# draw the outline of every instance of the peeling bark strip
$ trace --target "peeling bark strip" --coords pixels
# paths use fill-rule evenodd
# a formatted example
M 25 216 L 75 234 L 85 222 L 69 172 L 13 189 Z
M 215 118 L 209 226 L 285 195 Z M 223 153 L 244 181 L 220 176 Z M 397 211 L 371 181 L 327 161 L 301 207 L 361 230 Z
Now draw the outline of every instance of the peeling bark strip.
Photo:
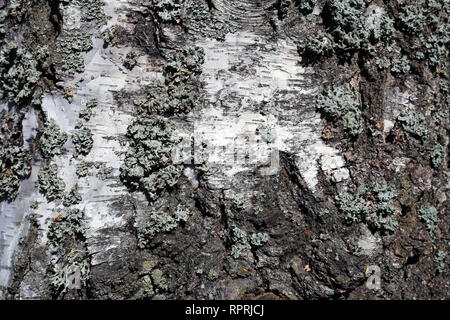
M 331 0 L 38 0 L 34 1 L 0 0 L 0 141 L 0 299 L 448 299 L 448 211 L 449 207 L 448 140 L 449 123 L 448 88 L 449 3 L 444 0 L 397 1 Z

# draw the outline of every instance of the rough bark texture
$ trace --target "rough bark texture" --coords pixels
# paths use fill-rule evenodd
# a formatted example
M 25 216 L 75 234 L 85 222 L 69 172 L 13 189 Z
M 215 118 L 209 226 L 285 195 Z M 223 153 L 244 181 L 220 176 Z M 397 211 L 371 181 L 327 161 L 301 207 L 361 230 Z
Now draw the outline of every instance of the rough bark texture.
M 448 299 L 449 196 L 448 133 L 448 88 L 449 0 L 373 0 L 119 0 L 0 0 L 0 66 L 1 126 L 0 299 L 447 299 Z M 77 269 L 80 283 L 72 287 L 68 281 Z M 380 285 L 368 284 L 379 271 Z

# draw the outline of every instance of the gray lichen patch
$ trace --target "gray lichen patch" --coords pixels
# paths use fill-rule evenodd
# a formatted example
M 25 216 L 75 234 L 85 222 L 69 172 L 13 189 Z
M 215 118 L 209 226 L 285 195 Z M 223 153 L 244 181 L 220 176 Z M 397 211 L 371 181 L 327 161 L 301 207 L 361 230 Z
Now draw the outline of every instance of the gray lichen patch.
M 350 134 L 357 137 L 363 130 L 363 121 L 359 103 L 357 101 L 354 95 L 342 86 L 339 86 L 317 96 L 316 105 L 317 109 L 333 119 L 339 119 L 343 120 L 345 127 Z
M 137 65 L 139 56 L 136 52 L 132 51 L 128 53 L 125 58 L 123 64 L 128 70 L 131 70 Z
M 135 191 L 137 190 L 142 191 L 148 196 L 150 200 L 156 200 L 161 192 L 166 189 L 171 188 L 176 184 L 181 174 L 181 169 L 174 165 L 170 164 L 171 151 L 177 140 L 173 133 L 174 127 L 170 121 L 161 117 L 156 117 L 152 119 L 141 118 L 130 124 L 127 130 L 127 137 L 129 141 L 129 147 L 125 154 L 124 161 L 120 168 L 120 179 L 130 190 Z
M 17 197 L 20 181 L 28 177 L 31 173 L 31 157 L 27 150 L 24 150 L 22 146 L 8 145 L 4 145 L 3 142 L 0 146 L 0 200 L 13 200 Z
M 402 125 L 405 131 L 415 137 L 425 140 L 427 137 L 429 131 L 428 130 L 427 123 L 426 119 L 424 115 L 420 113 L 411 113 L 407 111 L 403 111 L 397 118 L 397 119 Z
M 50 119 L 45 123 L 40 140 L 40 145 L 41 151 L 43 156 L 47 158 L 51 158 L 56 155 L 60 155 L 62 151 L 62 147 L 66 142 L 68 137 L 66 133 L 62 131 L 54 119 Z
M 85 69 L 84 53 L 93 48 L 92 36 L 100 26 L 106 23 L 106 16 L 103 10 L 104 3 L 100 0 L 75 0 L 71 1 L 63 1 L 63 9 L 68 13 L 67 17 L 71 20 L 66 22 L 66 28 L 57 38 L 56 45 L 58 56 L 55 63 L 62 71 L 72 73 L 76 72 L 81 74 Z
M 180 22 L 182 5 L 184 1 L 182 0 L 152 0 L 155 9 L 160 19 L 165 22 L 171 22 L 178 23 Z
M 85 120 L 85 121 L 89 121 L 94 113 L 93 110 L 98 104 L 98 103 L 97 99 L 93 98 L 86 103 L 85 107 L 80 110 L 79 114 L 79 118 Z
M 76 166 L 76 173 L 77 177 L 85 177 L 89 175 L 89 169 L 91 168 L 91 164 L 84 161 L 80 161 Z
M 236 31 L 236 27 L 229 23 L 219 20 L 217 16 L 217 10 L 213 4 L 207 0 L 153 0 L 153 8 L 160 20 L 165 23 L 171 23 L 177 25 L 181 25 L 189 30 L 190 33 L 197 34 L 219 40 L 224 40 L 226 34 Z
M 185 0 L 181 18 L 182 24 L 186 26 L 192 33 L 199 33 L 204 36 L 223 41 L 228 33 L 232 33 L 236 31 L 237 28 L 231 23 L 226 23 L 218 19 L 215 13 L 216 9 L 212 3 L 205 0 Z
M 74 187 L 67 193 L 66 194 L 63 199 L 63 205 L 67 207 L 78 204 L 82 201 L 82 198 L 76 187 Z
M 80 124 L 73 133 L 72 136 L 72 141 L 75 148 L 75 152 L 74 156 L 76 157 L 79 155 L 86 155 L 91 151 L 93 144 L 93 135 L 90 129 L 85 126 L 81 124 Z
M 145 228 L 138 233 L 138 248 L 144 248 L 150 244 L 152 240 L 158 233 L 165 232 L 169 232 L 174 230 L 182 223 L 186 222 L 191 214 L 190 210 L 182 205 L 178 205 L 174 211 L 171 212 L 152 211 L 149 217 L 149 219 L 145 226 Z
M 81 53 L 85 52 L 92 49 L 92 44 L 91 35 L 78 32 L 73 32 L 72 34 L 68 35 L 59 38 L 57 44 L 57 50 L 61 57 L 61 66 L 62 70 L 67 71 L 74 71 L 79 73 L 84 71 L 84 59 Z
M 42 75 L 42 66 L 48 54 L 47 48 L 43 47 L 35 52 L 29 51 L 26 47 L 20 46 L 17 42 L 12 41 L 1 50 L 0 55 L 0 98 L 6 98 L 10 101 L 19 105 L 34 98 L 36 100 L 40 100 L 40 91 L 35 89 Z
M 436 143 L 433 148 L 430 155 L 431 158 L 431 162 L 434 168 L 439 168 L 441 164 L 445 158 L 445 153 L 446 151 L 444 146 L 439 143 Z
M 60 296 L 71 290 L 79 290 L 87 286 L 90 275 L 90 257 L 86 248 L 85 241 L 88 223 L 82 210 L 65 208 L 53 219 L 48 228 L 48 239 L 53 251 L 52 265 L 50 267 L 51 275 L 49 279 L 53 295 Z
M 335 197 L 339 210 L 346 214 L 345 218 L 348 223 L 359 222 L 364 222 L 374 231 L 378 230 L 384 233 L 391 233 L 395 232 L 398 226 L 398 222 L 396 219 L 396 212 L 399 210 L 394 203 L 397 197 L 396 189 L 391 186 L 376 185 L 368 190 L 361 190 L 356 194 L 351 194 L 347 192 L 342 192 Z
M 64 180 L 58 177 L 58 166 L 55 164 L 48 164 L 50 165 L 43 166 L 40 170 L 38 174 L 38 183 L 39 191 L 45 196 L 48 201 L 52 201 L 56 199 L 62 199 L 64 195 L 64 191 L 66 186 Z
M 297 41 L 297 46 L 299 54 L 303 57 L 303 62 L 308 63 L 314 62 L 319 60 L 330 53 L 334 47 L 332 42 L 325 33 L 319 30 L 319 31 L 315 33 Z
M 142 101 L 138 100 L 134 101 L 140 112 L 168 115 L 187 113 L 196 106 L 198 99 L 198 91 L 194 82 L 194 77 L 201 73 L 204 60 L 204 53 L 202 48 L 193 46 L 185 46 L 176 50 L 173 54 L 168 57 L 164 68 L 165 82 L 164 84 L 156 80 L 148 91 L 146 100 Z
M 424 222 L 425 222 L 427 228 L 430 233 L 432 233 L 436 226 L 438 222 L 438 213 L 437 209 L 433 206 L 432 206 L 425 205 L 420 207 L 418 211 L 419 213 L 419 218 Z

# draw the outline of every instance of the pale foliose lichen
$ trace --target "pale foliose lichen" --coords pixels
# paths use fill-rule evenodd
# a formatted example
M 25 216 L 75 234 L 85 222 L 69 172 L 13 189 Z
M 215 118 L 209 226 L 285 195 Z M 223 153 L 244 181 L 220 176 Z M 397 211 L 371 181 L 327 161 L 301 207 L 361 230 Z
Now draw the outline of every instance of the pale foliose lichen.
M 144 229 L 138 233 L 138 248 L 145 248 L 158 233 L 169 232 L 174 230 L 182 223 L 187 221 L 191 213 L 188 209 L 181 205 L 178 205 L 175 211 L 165 212 L 158 211 L 154 211 L 150 214 L 149 219 Z
M 400 58 L 396 58 L 392 59 L 391 64 L 391 72 L 394 74 L 405 74 L 409 73 L 410 69 L 410 63 L 408 58 L 404 55 Z
M 433 148 L 430 155 L 431 157 L 431 162 L 434 168 L 439 168 L 440 165 L 445 158 L 445 147 L 442 145 L 438 143 L 436 143 Z
M 56 155 L 60 155 L 63 144 L 64 145 L 68 138 L 67 134 L 62 131 L 54 119 L 48 119 L 45 124 L 40 139 L 40 146 L 42 154 L 45 158 L 50 158 Z
M 168 59 L 165 66 L 165 84 L 156 81 L 149 90 L 146 101 L 141 101 L 137 100 L 133 103 L 139 107 L 141 112 L 162 114 L 169 115 L 189 112 L 195 106 L 198 95 L 195 85 L 193 83 L 193 77 L 201 73 L 201 68 L 204 61 L 204 52 L 202 48 L 191 46 L 185 46 L 178 50 L 172 55 Z
M 433 206 L 429 206 L 425 205 L 426 206 L 421 206 L 418 211 L 419 211 L 419 218 L 423 221 L 424 221 L 429 232 L 432 233 L 434 230 L 438 222 L 438 213 L 437 209 Z
M 319 0 L 295 0 L 296 4 L 297 4 L 300 11 L 301 12 L 304 14 L 311 14 L 316 5 L 318 1 Z
M 412 114 L 408 111 L 404 111 L 396 118 L 401 124 L 404 130 L 408 133 L 423 140 L 427 138 L 428 132 L 427 123 L 426 119 L 424 115 L 420 113 Z
M 53 251 L 52 268 L 52 273 L 49 279 L 53 291 L 58 295 L 63 294 L 70 289 L 81 289 L 81 286 L 87 286 L 90 275 L 90 258 L 85 245 L 86 236 L 85 235 L 88 225 L 87 221 L 82 210 L 76 209 L 64 208 L 50 224 L 48 228 L 48 239 Z M 74 280 L 80 283 L 71 283 Z
M 413 56 L 418 60 L 425 60 L 432 67 L 436 67 L 447 64 L 448 51 L 447 49 L 450 42 L 450 38 L 448 34 L 448 19 L 449 7 L 446 1 L 433 0 L 429 1 L 421 0 L 409 2 L 402 1 L 399 6 L 398 25 L 399 29 L 413 38 Z
M 236 194 L 232 199 L 232 203 L 234 208 L 238 210 L 244 210 L 246 207 L 245 203 L 245 199 L 243 195 L 241 194 Z
M 40 99 L 41 91 L 35 89 L 41 77 L 43 65 L 48 54 L 47 48 L 43 47 L 35 52 L 31 52 L 26 47 L 20 46 L 17 42 L 13 41 L 6 45 L 0 53 L 0 98 L 6 98 L 10 101 L 20 105 L 32 99 L 39 101 Z
M 319 30 L 313 34 L 306 37 L 302 39 L 297 41 L 297 49 L 300 55 L 305 63 L 311 63 L 319 60 L 323 57 L 327 55 L 332 52 L 333 46 L 332 40 L 323 32 Z
M 384 233 L 390 233 L 395 232 L 398 226 L 398 222 L 395 218 L 395 212 L 399 209 L 392 203 L 397 197 L 397 192 L 393 187 L 388 186 L 377 185 L 370 190 L 374 198 L 370 199 L 365 195 L 360 193 L 352 194 L 345 192 L 340 193 L 335 197 L 339 210 L 346 214 L 345 218 L 347 223 L 360 222 L 366 223 L 371 229 L 380 231 Z
M 426 17 L 420 5 L 425 2 L 420 0 L 414 4 L 408 5 L 410 4 L 404 4 L 400 7 L 401 11 L 399 17 L 399 24 L 404 31 L 411 34 L 417 34 L 423 31 L 425 24 Z
M 329 0 L 325 5 L 324 10 L 325 22 L 329 21 L 329 31 L 334 37 L 337 46 L 343 49 L 360 49 L 368 38 L 370 34 L 365 24 L 364 13 L 367 6 L 366 2 L 363 0 Z
M 438 250 L 434 260 L 438 265 L 438 271 L 439 273 L 443 273 L 448 264 L 447 263 L 447 252 L 446 252 L 442 250 Z
M 173 134 L 174 128 L 173 124 L 164 118 L 158 116 L 151 119 L 143 118 L 139 118 L 130 125 L 127 130 L 127 137 L 129 140 L 129 147 L 125 154 L 125 158 L 120 168 L 120 179 L 130 190 L 134 191 L 139 190 L 145 193 L 151 201 L 156 200 L 159 194 L 164 190 L 175 186 L 181 174 L 181 169 L 174 165 L 170 164 L 171 152 L 174 145 L 178 140 Z
M 250 249 L 250 244 L 249 246 L 247 232 L 235 226 L 234 225 L 231 229 L 231 241 L 232 239 L 231 255 L 233 258 L 238 259 L 241 255 L 244 250 L 249 249 Z
M 76 169 L 76 173 L 77 177 L 86 177 L 88 174 L 89 176 L 89 170 L 91 166 L 90 164 L 84 161 L 81 161 L 81 162 L 77 164 Z
M 354 95 L 342 86 L 338 86 L 324 93 L 318 94 L 316 101 L 316 108 L 321 112 L 332 119 L 342 119 L 347 130 L 351 135 L 356 136 L 360 134 L 363 130 L 363 122 L 359 103 L 357 101 Z
M 60 56 L 60 61 L 61 67 L 63 71 L 74 71 L 79 73 L 83 72 L 85 67 L 84 60 L 82 53 L 90 50 L 93 46 L 90 34 L 85 34 L 80 31 L 73 31 L 72 33 L 67 35 L 63 37 L 59 37 L 57 43 L 57 51 Z
M 269 237 L 268 233 L 262 232 L 264 233 L 253 233 L 250 237 L 250 244 L 253 246 L 258 247 L 262 246 L 266 243 L 267 243 L 270 237 Z
M 62 179 L 58 177 L 58 168 L 56 164 L 48 164 L 50 165 L 43 166 L 40 170 L 38 174 L 38 181 L 39 191 L 46 196 L 47 201 L 52 201 L 56 199 L 60 199 L 63 197 L 65 188 L 66 187 L 65 183 Z
M 28 151 L 19 146 L 3 144 L 0 144 L 0 201 L 5 200 L 14 200 L 17 196 L 20 180 L 27 178 L 31 173 L 31 157 L 28 152 Z
M 151 273 L 151 277 L 154 285 L 155 285 L 157 289 L 162 290 L 167 290 L 168 287 L 167 282 L 167 281 L 164 276 L 162 271 L 159 269 L 154 269 Z
M 180 23 L 181 15 L 182 4 L 185 0 L 152 0 L 153 6 L 155 9 L 159 18 L 165 22 L 171 22 Z
M 77 125 L 76 129 L 73 133 L 72 136 L 72 141 L 75 148 L 75 152 L 74 156 L 83 155 L 87 155 L 90 151 L 92 149 L 93 143 L 93 135 L 90 129 L 86 127 L 83 125 Z
M 58 267 L 54 267 L 53 271 L 49 278 L 50 283 L 52 290 L 58 294 L 62 294 L 66 293 L 70 289 L 76 289 L 77 283 L 71 283 L 78 280 L 80 285 L 87 286 L 88 282 L 90 278 L 90 263 L 89 258 L 85 251 L 83 250 L 72 249 L 67 255 L 67 262 L 64 263 L 63 266 Z
M 104 180 L 112 173 L 114 169 L 111 167 L 107 167 L 105 163 L 99 163 L 101 164 L 97 167 L 96 167 L 98 170 L 96 176 L 98 178 L 102 180 Z
M 82 198 L 80 194 L 77 190 L 76 187 L 74 187 L 67 193 L 66 194 L 63 199 L 63 205 L 67 207 L 80 203 L 82 200 Z
M 83 240 L 85 236 L 85 233 L 88 227 L 88 225 L 82 210 L 74 208 L 68 208 L 61 210 L 61 213 L 51 222 L 49 226 L 48 237 L 51 244 L 56 247 L 63 245 L 64 241 L 72 239 L 72 238 L 77 239 L 77 238 Z
M 213 5 L 209 6 L 207 0 L 186 0 L 184 3 L 181 18 L 182 24 L 193 31 L 201 34 L 204 36 L 219 40 L 224 40 L 226 35 L 229 33 L 233 33 L 237 30 L 232 24 L 223 22 L 219 20 L 213 15 L 212 10 Z
M 79 118 L 85 120 L 85 121 L 89 121 L 91 118 L 93 114 L 93 110 L 98 104 L 97 100 L 95 98 L 93 99 L 92 99 L 87 102 L 85 107 L 80 110 L 79 114 Z
M 217 19 L 212 13 L 213 5 L 206 0 L 153 0 L 153 7 L 159 19 L 163 22 L 183 25 L 184 27 L 202 35 L 220 40 L 224 40 L 227 33 L 235 32 L 236 29 L 229 23 L 225 23 Z
M 139 56 L 135 51 L 128 52 L 123 63 L 124 66 L 129 70 L 131 70 L 137 65 Z
M 64 31 L 58 38 L 56 42 L 57 51 L 59 55 L 57 64 L 63 71 L 83 73 L 85 67 L 83 54 L 93 48 L 91 29 L 93 24 L 98 27 L 104 24 L 107 20 L 103 8 L 104 4 L 102 0 L 63 0 L 62 3 L 66 6 L 70 6 L 79 10 L 80 14 L 79 21 L 79 25 L 74 27 L 67 31 Z

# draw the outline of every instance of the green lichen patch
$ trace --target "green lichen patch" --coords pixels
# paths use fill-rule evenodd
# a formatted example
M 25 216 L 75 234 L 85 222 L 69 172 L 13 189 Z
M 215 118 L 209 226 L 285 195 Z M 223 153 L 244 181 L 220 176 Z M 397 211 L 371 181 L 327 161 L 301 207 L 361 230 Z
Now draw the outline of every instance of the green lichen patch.
M 396 118 L 401 124 L 404 130 L 411 135 L 421 139 L 421 140 L 425 140 L 429 132 L 427 126 L 427 122 L 425 117 L 422 113 L 417 113 L 413 114 L 408 111 L 404 111 Z
M 217 19 L 213 13 L 214 6 L 206 0 L 153 0 L 153 8 L 157 15 L 157 16 L 162 22 L 182 25 L 189 30 L 194 33 L 219 40 L 224 40 L 227 33 L 235 32 L 236 29 L 230 23 L 226 23 Z
M 132 51 L 127 54 L 123 63 L 123 64 L 128 70 L 132 70 L 137 64 L 139 56 L 136 52 Z
M 47 200 L 50 201 L 63 198 L 66 184 L 62 179 L 58 177 L 58 168 L 56 164 L 48 164 L 50 165 L 43 166 L 40 170 L 38 174 L 38 183 L 39 191 L 44 194 Z
M 151 241 L 157 234 L 165 232 L 170 232 L 174 230 L 182 223 L 187 221 L 191 213 L 188 209 L 181 205 L 178 205 L 175 211 L 171 212 L 152 211 L 149 217 L 149 220 L 146 225 L 145 228 L 138 233 L 138 247 L 143 248 L 147 247 Z
M 164 276 L 162 271 L 159 269 L 154 269 L 151 274 L 151 277 L 155 286 L 159 289 L 162 290 L 167 290 L 168 287 L 167 282 L 167 281 Z
M 60 57 L 60 64 L 63 71 L 69 71 L 76 72 L 80 73 L 84 71 L 84 59 L 82 53 L 91 50 L 93 45 L 90 34 L 86 34 L 79 31 L 73 31 L 72 33 L 64 36 L 59 37 L 56 43 L 57 47 L 57 51 Z
M 420 207 L 418 211 L 419 213 L 419 218 L 423 221 L 424 221 L 429 232 L 432 233 L 434 230 L 438 222 L 438 213 L 437 209 L 433 206 L 430 206 L 426 205 L 421 207 Z
M 377 185 L 372 188 L 368 194 L 357 193 L 353 194 L 346 192 L 339 193 L 335 198 L 337 204 L 340 211 L 346 214 L 345 219 L 349 224 L 356 222 L 364 222 L 373 230 L 378 230 L 384 233 L 391 233 L 397 231 L 398 223 L 395 217 L 395 213 L 398 209 L 393 202 L 397 197 L 397 191 L 391 186 L 385 186 Z
M 159 18 L 164 22 L 169 22 L 180 23 L 181 15 L 182 4 L 185 0 L 153 0 L 152 2 L 156 12 Z
M 448 46 L 450 42 L 449 29 L 449 20 L 448 16 L 450 8 L 446 0 L 433 0 L 429 1 L 421 0 L 416 1 L 402 1 L 399 6 L 399 12 L 396 25 L 400 30 L 410 37 L 413 44 L 411 53 L 411 57 L 420 61 L 425 60 L 429 66 L 435 68 L 440 66 L 444 66 L 448 64 Z
M 223 41 L 228 33 L 234 33 L 237 29 L 229 23 L 225 23 L 217 19 L 212 12 L 213 6 L 209 6 L 206 0 L 185 0 L 181 17 L 182 24 L 195 33 L 199 33 L 204 36 Z
M 85 250 L 72 249 L 67 255 L 67 262 L 63 266 L 59 268 L 55 268 L 49 278 L 50 284 L 53 291 L 58 294 L 62 294 L 66 293 L 70 289 L 79 289 L 75 288 L 76 284 L 71 284 L 71 280 L 72 281 L 80 282 L 80 285 L 87 286 L 90 278 L 90 259 L 88 255 Z
M 430 155 L 431 159 L 431 162 L 434 168 L 439 168 L 442 162 L 445 158 L 445 151 L 446 151 L 444 146 L 438 143 L 436 143 L 433 148 Z
M 79 118 L 85 120 L 85 121 L 89 121 L 91 118 L 93 114 L 93 110 L 98 104 L 97 100 L 95 98 L 90 100 L 86 103 L 85 107 L 80 110 L 79 114 Z
M 31 157 L 27 150 L 23 149 L 23 147 L 12 145 L 6 145 L 0 144 L 0 201 L 7 200 L 13 200 L 17 197 L 20 180 L 27 178 L 31 173 Z
M 90 278 L 90 258 L 85 243 L 88 224 L 83 211 L 79 209 L 65 208 L 53 219 L 48 228 L 48 240 L 53 250 L 54 259 L 52 260 L 50 282 L 52 290 L 56 296 L 63 294 L 69 290 L 79 290 L 83 286 L 87 286 Z
M 324 93 L 318 94 L 316 101 L 316 108 L 327 116 L 332 119 L 342 119 L 347 130 L 352 136 L 358 136 L 363 130 L 363 121 L 359 103 L 357 101 L 354 95 L 342 86 L 338 86 Z
M 204 61 L 204 51 L 202 48 L 194 46 L 184 46 L 176 51 L 172 56 L 170 56 L 165 66 L 165 73 L 168 84 L 174 86 L 178 83 L 185 83 L 190 81 L 192 75 L 197 75 L 201 73 L 202 69 L 202 65 Z
M 304 62 L 308 64 L 315 62 L 321 59 L 325 56 L 332 52 L 333 48 L 333 44 L 331 39 L 323 32 L 319 30 L 319 31 L 302 39 L 297 41 L 297 48 L 299 53 L 302 57 Z
M 50 223 L 48 230 L 48 238 L 51 244 L 56 247 L 64 246 L 65 242 L 74 239 L 85 240 L 85 233 L 88 227 L 88 225 L 82 210 L 73 208 L 67 208 L 62 210 L 61 210 L 60 214 Z
M 48 51 L 46 47 L 41 48 L 35 52 L 30 51 L 26 47 L 20 46 L 17 42 L 12 41 L 1 50 L 0 55 L 0 98 L 5 98 L 14 103 L 20 105 L 32 99 L 36 100 L 40 100 L 40 90 L 35 90 L 38 83 L 41 78 L 43 65 L 48 55 Z
M 40 138 L 40 148 L 43 156 L 47 158 L 51 158 L 56 155 L 60 155 L 62 151 L 62 147 L 66 142 L 68 137 L 67 134 L 62 131 L 54 119 L 48 119 L 45 124 Z
M 96 176 L 98 178 L 102 180 L 104 180 L 112 173 L 114 169 L 111 167 L 106 166 L 106 164 L 105 163 L 101 163 L 99 167 L 97 168 L 98 170 Z
M 139 107 L 141 112 L 148 113 L 154 113 L 168 115 L 186 113 L 195 107 L 198 96 L 197 90 L 192 78 L 202 72 L 201 67 L 204 61 L 204 53 L 202 48 L 191 46 L 185 46 L 178 50 L 172 55 L 168 59 L 165 66 L 165 84 L 157 81 L 149 88 L 146 101 L 135 101 L 134 103 Z
M 268 233 L 263 232 L 261 233 L 253 233 L 250 237 L 250 244 L 253 246 L 258 247 L 262 246 L 266 243 L 268 242 L 269 238 L 270 238 Z
M 446 252 L 442 250 L 438 250 L 434 260 L 438 265 L 438 271 L 439 273 L 443 273 L 445 269 L 448 265 L 447 260 L 447 252 Z
M 76 157 L 79 155 L 86 155 L 91 151 L 93 144 L 93 135 L 90 129 L 86 127 L 83 125 L 79 125 L 73 133 L 72 136 L 72 141 L 75 148 L 75 152 L 74 156 Z
M 392 59 L 391 64 L 391 72 L 394 74 L 405 74 L 409 73 L 410 69 L 410 63 L 408 57 L 405 55 L 404 55 L 400 58 L 396 58 Z
M 76 187 L 74 187 L 67 193 L 65 195 L 63 199 L 63 205 L 67 207 L 77 204 L 79 204 L 82 200 L 82 198 Z
M 77 164 L 76 169 L 76 173 L 77 177 L 86 177 L 88 174 L 89 176 L 89 170 L 91 166 L 91 164 L 87 162 L 83 161 L 81 161 L 81 162 Z
M 300 12 L 304 14 L 308 14 L 312 13 L 318 1 L 319 0 L 295 0 L 296 4 L 298 7 Z M 286 1 L 282 1 L 285 2 L 290 2 L 290 0 Z
M 181 169 L 174 165 L 170 164 L 171 151 L 174 145 L 178 140 L 173 135 L 174 128 L 173 124 L 164 118 L 160 117 L 156 117 L 151 119 L 144 118 L 140 118 L 132 123 L 127 130 L 127 137 L 129 141 L 129 147 L 125 154 L 125 158 L 120 168 L 120 179 L 130 190 L 134 191 L 139 190 L 145 193 L 151 201 L 156 200 L 158 196 L 163 190 L 171 188 L 176 184 L 181 174 Z
M 63 5 L 78 9 L 80 13 L 80 25 L 61 33 L 56 42 L 57 57 L 55 57 L 55 63 L 62 71 L 71 73 L 76 72 L 80 73 L 84 71 L 85 66 L 83 53 L 87 52 L 92 49 L 93 44 L 91 39 L 93 35 L 92 31 L 104 24 L 107 20 L 103 8 L 104 4 L 102 0 L 63 0 Z
M 323 13 L 324 20 L 328 27 L 330 32 L 334 37 L 337 46 L 343 49 L 361 49 L 369 37 L 369 32 L 365 24 L 364 16 L 364 12 L 367 6 L 366 2 L 363 0 L 331 0 L 326 2 L 326 7 L 325 5 Z
M 232 243 L 233 243 L 231 249 L 231 255 L 234 259 L 238 259 L 241 255 L 244 250 L 250 249 L 250 246 L 248 242 L 248 237 L 247 232 L 241 229 L 234 225 L 231 229 L 231 234 L 230 232 Z

